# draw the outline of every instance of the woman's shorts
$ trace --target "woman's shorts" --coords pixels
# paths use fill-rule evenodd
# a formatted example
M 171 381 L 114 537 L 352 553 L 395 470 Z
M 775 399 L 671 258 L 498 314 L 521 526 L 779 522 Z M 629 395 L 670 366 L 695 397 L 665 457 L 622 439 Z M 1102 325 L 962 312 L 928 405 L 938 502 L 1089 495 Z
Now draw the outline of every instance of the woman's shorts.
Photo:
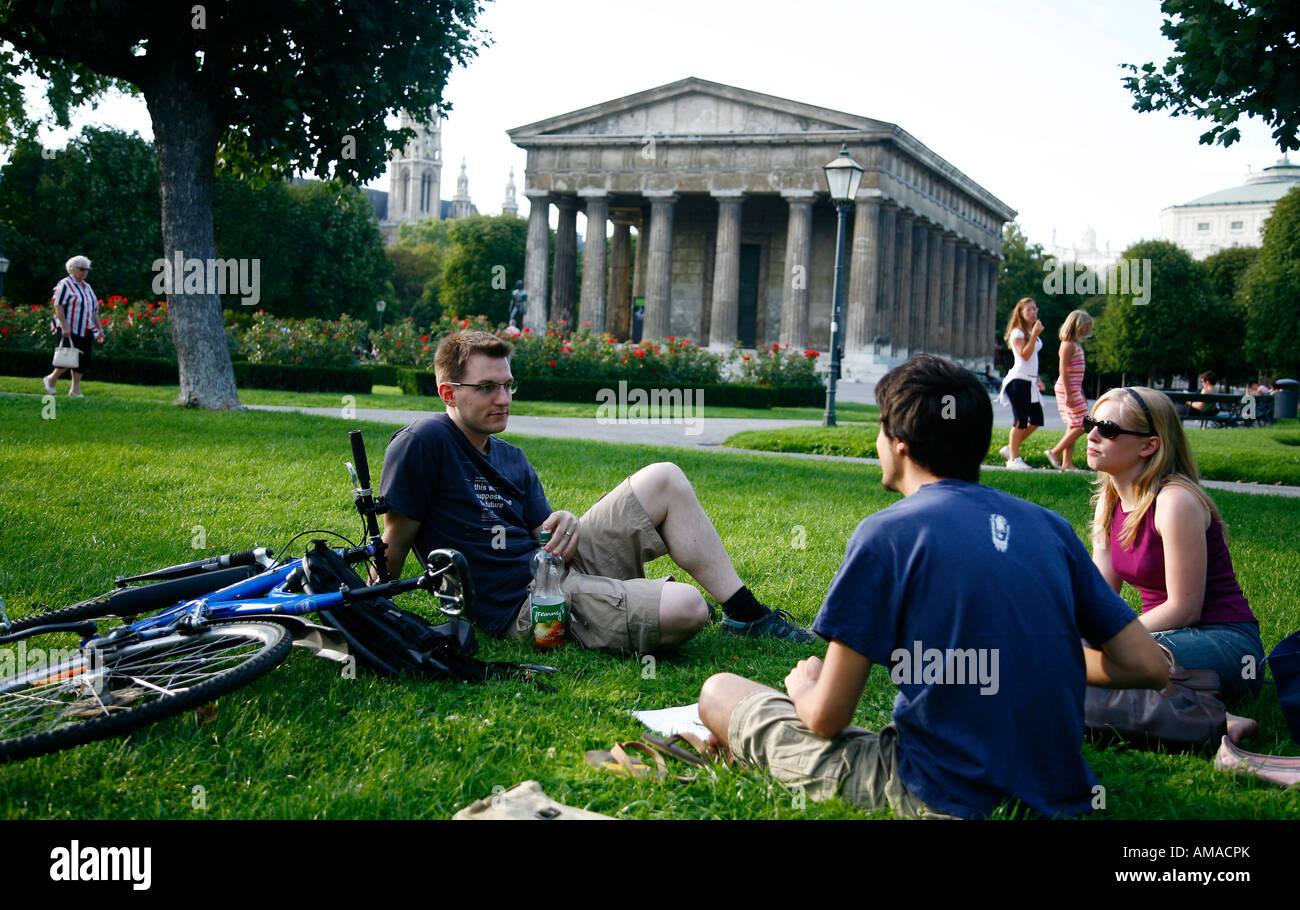
M 1007 383 L 1006 390 L 1007 396 L 1011 403 L 1015 427 L 1022 429 L 1032 426 L 1040 427 L 1044 425 L 1044 418 L 1041 402 L 1032 402 L 1032 386 L 1029 380 L 1013 379 Z

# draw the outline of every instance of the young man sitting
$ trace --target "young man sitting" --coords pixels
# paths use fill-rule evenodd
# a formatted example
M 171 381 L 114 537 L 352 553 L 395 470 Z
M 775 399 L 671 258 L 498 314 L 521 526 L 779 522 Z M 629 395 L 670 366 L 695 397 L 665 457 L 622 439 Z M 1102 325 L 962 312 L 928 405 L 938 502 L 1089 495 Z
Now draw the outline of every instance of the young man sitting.
M 708 678 L 700 695 L 700 715 L 717 739 L 740 759 L 765 766 L 786 785 L 802 786 L 813 800 L 840 796 L 866 810 L 890 806 L 898 816 L 982 817 L 1012 798 L 1044 816 L 1073 815 L 1089 812 L 1095 778 L 1081 755 L 1085 685 L 1162 688 L 1167 682 L 1167 661 L 1126 603 L 1107 586 L 1069 524 L 1053 512 L 977 483 L 991 435 L 992 408 L 977 376 L 940 358 L 921 354 L 887 374 L 875 389 L 881 421 L 877 445 L 885 488 L 903 493 L 905 499 L 863 520 L 854 533 L 812 630 L 830 641 L 824 662 L 814 656 L 800 662 L 785 679 L 786 694 L 729 673 Z M 892 723 L 878 734 L 850 725 L 873 663 L 884 662 L 898 688 Z M 1100 643 L 1100 651 L 1081 647 L 1081 638 Z
M 506 429 L 515 385 L 508 360 L 513 346 L 496 336 L 480 331 L 459 331 L 445 338 L 434 354 L 438 388 L 447 413 L 417 421 L 394 434 L 386 452 L 380 488 L 389 505 L 384 534 L 391 572 L 397 576 L 412 546 L 421 558 L 435 547 L 459 549 L 469 562 L 476 589 L 475 620 L 489 634 L 526 638 L 532 634 L 527 594 L 531 578 L 529 565 L 542 529 L 554 532 L 548 546 L 571 567 L 561 587 L 570 595 L 570 635 L 581 646 L 619 652 L 646 652 L 687 641 L 708 623 L 710 609 L 695 587 L 667 579 L 645 579 L 643 564 L 666 553 L 723 606 L 723 629 L 742 635 L 811 643 L 816 637 L 790 622 L 788 614 L 762 606 L 740 580 L 715 529 L 682 471 L 674 463 L 655 463 L 631 475 L 581 517 L 551 509 L 537 475 L 520 449 L 492 437 Z

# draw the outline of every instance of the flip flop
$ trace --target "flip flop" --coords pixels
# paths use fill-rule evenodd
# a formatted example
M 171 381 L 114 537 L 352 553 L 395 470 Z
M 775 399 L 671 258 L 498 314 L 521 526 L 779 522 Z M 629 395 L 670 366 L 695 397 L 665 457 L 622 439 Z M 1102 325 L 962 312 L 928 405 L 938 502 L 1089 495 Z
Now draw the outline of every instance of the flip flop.
M 649 731 L 643 734 L 643 738 L 653 749 L 666 755 L 694 766 L 708 769 L 713 772 L 709 765 L 720 762 L 731 768 L 732 762 L 730 754 L 715 749 L 691 732 L 677 733 L 665 739 Z
M 1294 787 L 1300 784 L 1300 756 L 1277 756 L 1248 752 L 1239 748 L 1225 734 L 1222 738 L 1219 750 L 1214 759 L 1214 768 L 1218 770 L 1254 776 L 1262 780 L 1284 787 Z
M 616 775 L 641 779 L 651 778 L 657 780 L 667 777 L 667 768 L 663 756 L 639 741 L 616 743 L 610 750 L 589 750 L 583 755 L 586 763 L 599 770 L 604 770 Z M 653 775 L 649 765 L 642 761 L 629 755 L 628 751 L 639 751 L 654 758 L 655 766 Z

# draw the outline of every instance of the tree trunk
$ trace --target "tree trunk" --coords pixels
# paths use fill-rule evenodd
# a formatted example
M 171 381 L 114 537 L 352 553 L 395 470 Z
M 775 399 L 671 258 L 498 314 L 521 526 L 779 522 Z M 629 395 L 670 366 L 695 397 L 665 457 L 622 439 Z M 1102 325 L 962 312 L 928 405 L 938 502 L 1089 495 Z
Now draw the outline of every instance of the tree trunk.
M 151 117 L 160 167 L 163 256 L 167 263 L 175 263 L 178 253 L 182 260 L 197 260 L 205 264 L 216 257 L 212 208 L 217 129 L 212 108 L 193 82 L 173 72 L 158 75 L 143 89 Z M 185 293 L 181 275 L 175 273 L 167 294 L 169 322 L 178 359 L 180 388 L 178 404 L 209 409 L 240 409 L 225 333 L 220 300 L 213 287 L 205 287 L 202 293 Z

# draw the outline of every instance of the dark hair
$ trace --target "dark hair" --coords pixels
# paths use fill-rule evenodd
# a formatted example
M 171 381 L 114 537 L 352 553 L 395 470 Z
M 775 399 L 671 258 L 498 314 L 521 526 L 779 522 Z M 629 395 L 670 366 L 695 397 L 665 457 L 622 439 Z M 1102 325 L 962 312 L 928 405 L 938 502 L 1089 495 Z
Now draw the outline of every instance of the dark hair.
M 478 330 L 461 330 L 452 333 L 444 338 L 435 352 L 435 373 L 438 381 L 460 381 L 464 376 L 468 361 L 471 355 L 478 353 L 494 358 L 508 359 L 513 351 L 513 346 L 508 342 L 490 333 Z
M 886 374 L 876 385 L 875 397 L 880 410 L 881 428 L 887 438 L 906 441 L 912 461 L 939 477 L 978 482 L 980 466 L 989 449 L 992 425 L 992 407 L 981 380 L 971 371 L 932 354 L 918 354 Z

